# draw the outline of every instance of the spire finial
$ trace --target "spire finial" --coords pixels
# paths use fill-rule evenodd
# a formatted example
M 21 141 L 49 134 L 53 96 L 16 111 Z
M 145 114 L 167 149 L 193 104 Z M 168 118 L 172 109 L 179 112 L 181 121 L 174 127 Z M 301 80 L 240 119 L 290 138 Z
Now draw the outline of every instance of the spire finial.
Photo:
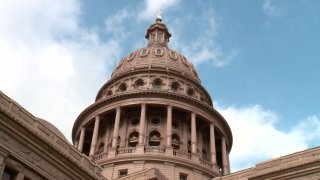
M 157 12 L 157 19 L 161 19 L 162 21 L 162 17 L 163 11 L 160 9 L 158 9 Z

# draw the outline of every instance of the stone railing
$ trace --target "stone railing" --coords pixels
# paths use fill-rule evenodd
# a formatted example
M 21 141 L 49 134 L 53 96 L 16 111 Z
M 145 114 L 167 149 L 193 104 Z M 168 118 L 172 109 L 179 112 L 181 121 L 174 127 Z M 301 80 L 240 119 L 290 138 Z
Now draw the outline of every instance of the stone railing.
M 109 157 L 108 156 L 108 150 L 107 152 L 103 152 L 96 155 L 92 157 L 92 160 L 95 161 Z
M 136 149 L 136 147 L 127 147 L 125 148 L 121 148 L 117 149 L 117 154 L 119 155 L 130 154 L 134 154 Z
M 191 159 L 191 154 L 186 151 L 177 150 L 173 150 L 173 155 L 176 156 L 185 158 L 190 159 Z
M 165 152 L 165 148 L 164 148 L 157 146 L 150 146 L 146 147 L 146 148 L 145 152 L 148 153 L 164 153 Z
M 200 163 L 206 166 L 211 167 L 212 167 L 212 162 L 211 164 L 210 160 L 203 158 L 199 158 Z

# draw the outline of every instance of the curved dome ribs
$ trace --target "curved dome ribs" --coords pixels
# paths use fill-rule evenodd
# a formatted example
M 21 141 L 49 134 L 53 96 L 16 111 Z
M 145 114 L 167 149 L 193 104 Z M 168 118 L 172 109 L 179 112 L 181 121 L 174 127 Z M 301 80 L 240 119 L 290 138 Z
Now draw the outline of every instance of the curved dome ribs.
M 186 172 L 192 173 L 195 168 L 202 173 L 204 178 L 212 178 L 224 174 L 228 174 L 230 169 L 229 156 L 232 145 L 232 134 L 229 126 L 225 119 L 213 108 L 211 98 L 205 88 L 200 84 L 200 80 L 194 67 L 184 56 L 175 51 L 168 48 L 168 43 L 171 36 L 168 29 L 160 18 L 148 28 L 146 35 L 148 42 L 147 46 L 131 53 L 120 61 L 108 82 L 102 86 L 97 95 L 95 103 L 90 106 L 81 113 L 75 122 L 72 133 L 72 138 L 77 149 L 90 157 L 104 167 L 104 171 L 117 171 L 124 165 L 128 165 L 134 161 L 143 161 L 146 168 L 155 163 L 160 164 L 170 162 L 175 164 L 175 171 L 182 169 Z M 116 178 L 110 174 L 110 179 Z M 130 174 L 136 171 L 129 170 Z

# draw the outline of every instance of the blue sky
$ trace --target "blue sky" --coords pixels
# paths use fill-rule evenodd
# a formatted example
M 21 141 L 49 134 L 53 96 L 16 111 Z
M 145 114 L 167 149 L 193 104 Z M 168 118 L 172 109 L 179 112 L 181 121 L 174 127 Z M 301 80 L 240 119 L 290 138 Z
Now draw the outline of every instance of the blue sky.
M 320 145 L 320 132 L 320 82 L 320 0 L 267 0 L 245 1 L 236 0 L 188 1 L 177 0 L 143 1 L 117 1 L 99 0 L 95 1 L 65 0 L 50 1 L 46 0 L 14 1 L 1 0 L 0 15 L 0 68 L 0 90 L 14 99 L 36 116 L 46 119 L 56 126 L 70 139 L 72 125 L 78 114 L 87 106 L 93 102 L 97 91 L 110 77 L 111 72 L 120 59 L 136 49 L 147 45 L 144 37 L 147 27 L 154 22 L 156 11 L 160 6 L 164 11 L 163 19 L 172 34 L 169 46 L 187 56 L 195 64 L 203 84 L 211 95 L 215 106 L 228 121 L 233 131 L 234 143 L 230 157 L 233 171 L 253 166 L 258 162 Z

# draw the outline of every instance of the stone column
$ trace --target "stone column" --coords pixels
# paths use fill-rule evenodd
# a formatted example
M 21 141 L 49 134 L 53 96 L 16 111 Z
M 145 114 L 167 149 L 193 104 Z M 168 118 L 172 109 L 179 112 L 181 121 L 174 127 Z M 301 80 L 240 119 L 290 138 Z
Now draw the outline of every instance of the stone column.
M 196 115 L 193 111 L 191 114 L 191 150 L 193 151 L 190 151 L 194 154 L 198 153 L 197 152 L 197 148 L 196 145 L 197 147 L 196 131 Z
M 228 158 L 226 146 L 226 141 L 224 136 L 223 135 L 221 141 L 222 145 L 222 158 L 223 174 L 225 175 L 229 174 L 228 169 L 229 169 L 228 166 L 228 162 L 227 158 Z
M 118 144 L 119 128 L 120 120 L 121 112 L 121 108 L 119 107 L 116 108 L 116 113 L 114 127 L 113 136 L 112 145 L 112 149 L 116 149 Z
M 145 137 L 145 129 L 146 113 L 146 103 L 142 103 L 141 106 L 140 122 L 139 127 L 139 142 L 137 148 L 136 153 L 140 154 L 144 153 L 145 139 L 146 135 Z
M 99 131 L 100 117 L 98 114 L 95 118 L 95 122 L 94 127 L 92 138 L 90 150 L 89 156 L 91 156 L 95 155 L 97 143 L 98 135 Z
M 216 167 L 216 151 L 215 138 L 214 125 L 212 122 L 210 125 L 210 148 L 211 158 L 211 162 L 213 166 L 214 170 Z
M 200 163 L 199 158 L 199 154 L 197 152 L 197 140 L 196 133 L 197 135 L 196 128 L 196 115 L 193 111 L 191 114 L 191 157 L 192 161 L 197 162 L 195 163 Z
M 166 139 L 166 154 L 169 155 L 173 155 L 172 138 L 172 105 L 168 105 L 167 108 L 167 122 L 166 126 L 167 124 Z
M 82 152 L 84 143 L 84 140 L 86 128 L 83 126 L 81 129 L 79 142 L 78 147 L 78 149 L 81 153 Z
M 167 138 L 166 145 L 167 147 L 171 147 L 172 145 L 172 107 L 173 106 L 169 105 L 167 107 L 167 129 L 166 140 Z
M 121 113 L 121 108 L 119 107 L 116 108 L 116 113 L 114 125 L 112 140 L 112 146 L 110 150 L 108 150 L 108 158 L 115 157 L 116 153 L 116 149 L 118 144 L 119 128 Z

